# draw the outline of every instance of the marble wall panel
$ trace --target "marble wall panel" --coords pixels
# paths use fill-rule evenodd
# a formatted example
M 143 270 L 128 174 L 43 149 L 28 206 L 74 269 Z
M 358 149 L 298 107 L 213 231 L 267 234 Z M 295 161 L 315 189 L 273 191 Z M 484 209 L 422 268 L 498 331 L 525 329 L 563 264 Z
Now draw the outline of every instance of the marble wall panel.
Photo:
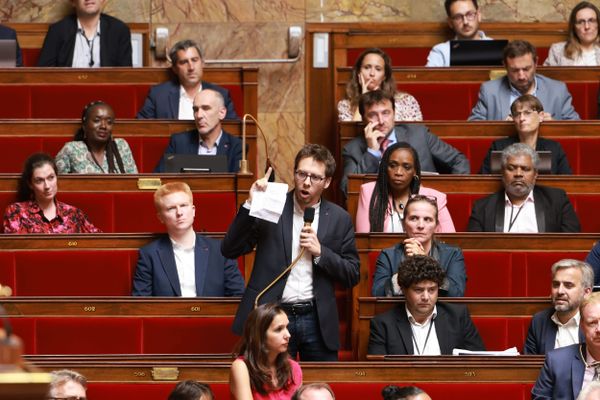
M 430 22 L 441 21 L 445 19 L 445 13 L 442 0 L 431 1 L 415 0 L 306 0 L 306 22 L 341 22 L 384 21 L 394 22 L 409 21 L 426 21 Z M 566 20 L 571 9 L 580 0 L 479 0 L 480 6 L 484 12 L 484 19 L 490 21 L 523 22 L 542 21 L 553 22 Z M 600 6 L 600 1 L 592 0 L 593 3 Z
M 14 22 L 32 22 L 49 23 L 57 21 L 72 11 L 71 1 L 67 0 L 0 0 L 0 20 Z M 127 22 L 148 22 L 150 18 L 150 0 L 106 0 L 104 11 L 109 14 L 117 17 Z
M 377 21 L 388 22 L 409 20 L 410 14 L 410 0 L 306 0 L 306 16 L 307 22 L 346 22 Z
M 274 166 L 277 176 L 277 180 L 293 185 L 293 162 L 296 154 L 304 143 L 304 134 L 291 134 L 292 132 L 303 133 L 305 129 L 305 120 L 304 113 L 259 113 L 259 120 L 262 127 L 266 134 L 269 146 L 269 154 L 271 162 Z M 256 171 L 259 177 L 263 174 L 262 168 L 264 168 L 264 150 L 262 145 L 259 145 L 259 165 L 260 171 Z

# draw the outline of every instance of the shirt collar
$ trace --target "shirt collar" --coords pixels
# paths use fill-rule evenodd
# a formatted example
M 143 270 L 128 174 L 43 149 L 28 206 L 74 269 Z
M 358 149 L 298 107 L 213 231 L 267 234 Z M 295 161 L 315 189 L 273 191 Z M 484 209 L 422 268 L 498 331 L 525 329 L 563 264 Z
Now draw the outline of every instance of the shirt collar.
M 524 204 L 528 202 L 533 203 L 535 204 L 533 195 L 533 191 L 532 189 L 525 200 Z M 510 206 L 512 206 L 513 205 L 505 191 L 505 205 Z
M 214 146 L 214 147 L 218 147 L 219 144 L 223 134 L 223 131 L 221 130 L 219 135 L 215 141 Z M 202 136 L 199 135 L 199 144 L 202 145 L 204 144 L 204 140 L 203 140 Z M 205 147 L 207 146 L 202 146 Z
M 46 218 L 38 204 L 35 200 L 31 200 L 29 206 L 29 212 L 32 214 L 40 214 L 41 218 Z M 64 208 L 64 203 L 62 203 L 54 199 L 54 200 L 56 207 L 56 217 L 54 218 L 59 218 L 61 222 L 62 221 L 64 220 L 63 216 L 65 207 Z
M 195 250 L 196 236 L 195 232 L 191 232 L 193 233 L 194 241 L 193 240 L 194 244 L 191 248 L 185 248 L 169 236 L 169 238 L 173 247 L 174 250 L 182 250 L 186 251 Z
M 297 201 L 295 196 L 293 194 L 294 208 L 294 214 L 303 216 L 304 215 L 304 211 L 301 208 Z M 321 200 L 318 200 L 320 201 L 311 207 L 315 209 L 315 216 L 320 210 Z
M 551 320 L 559 327 L 579 326 L 581 317 L 579 311 L 570 319 L 564 324 L 559 321 L 556 310 L 552 316 L 551 315 Z
M 193 102 L 194 97 L 202 90 L 202 85 L 200 85 L 197 92 L 192 97 L 188 96 L 186 91 L 184 87 L 181 85 L 179 85 L 179 96 L 187 99 L 191 102 Z
M 414 326 L 423 326 L 427 324 L 430 320 L 434 319 L 437 315 L 437 305 L 435 305 L 432 314 L 422 323 L 418 323 L 413 316 L 406 305 L 405 303 L 405 308 L 409 322 Z
M 516 89 L 507 77 L 510 89 L 512 96 L 516 96 L 517 98 L 523 95 L 518 89 Z M 534 75 L 534 86 L 533 90 L 530 94 L 534 96 L 538 95 L 537 94 L 537 87 L 538 87 L 537 83 L 538 83 L 537 75 L 538 74 Z
M 78 32 L 84 32 L 84 31 L 81 24 L 79 19 L 77 17 L 77 26 Z M 95 36 L 99 36 L 100 34 L 100 20 L 98 20 L 98 23 L 96 29 L 96 33 L 94 37 L 95 39 Z M 87 40 L 87 37 L 86 38 Z

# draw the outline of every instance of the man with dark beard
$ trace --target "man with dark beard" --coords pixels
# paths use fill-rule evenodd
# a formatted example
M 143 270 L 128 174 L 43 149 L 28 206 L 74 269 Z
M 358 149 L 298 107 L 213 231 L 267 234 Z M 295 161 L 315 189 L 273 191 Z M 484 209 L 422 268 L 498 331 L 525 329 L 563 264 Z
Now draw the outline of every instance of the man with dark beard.
M 474 203 L 467 230 L 471 232 L 541 233 L 548 232 L 580 232 L 580 226 L 578 218 L 564 190 L 535 184 L 538 175 L 537 168 L 539 158 L 536 152 L 528 145 L 521 143 L 516 143 L 503 150 L 501 167 L 503 189 Z

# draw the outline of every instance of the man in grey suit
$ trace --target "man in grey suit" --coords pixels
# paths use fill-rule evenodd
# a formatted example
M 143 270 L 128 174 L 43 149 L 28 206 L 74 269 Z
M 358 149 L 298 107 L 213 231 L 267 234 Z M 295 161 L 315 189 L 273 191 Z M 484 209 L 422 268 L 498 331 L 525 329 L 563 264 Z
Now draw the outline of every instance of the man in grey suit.
M 527 41 L 516 40 L 509 43 L 505 49 L 503 59 L 507 75 L 501 78 L 485 82 L 481 85 L 478 102 L 473 108 L 468 120 L 503 120 L 510 119 L 510 107 L 514 100 L 524 94 L 530 94 L 538 98 L 541 102 L 545 111 L 543 116 L 543 120 L 580 120 L 579 116 L 572 104 L 572 98 L 565 84 L 536 73 L 537 56 L 535 47 Z
M 524 354 L 545 354 L 553 349 L 584 342 L 584 337 L 579 329 L 580 321 L 579 307 L 581 303 L 592 291 L 594 279 L 594 273 L 590 265 L 580 260 L 564 259 L 552 264 L 552 276 L 551 297 L 553 306 L 537 313 L 533 316 L 529 329 L 524 348 Z
M 544 365 L 532 390 L 532 400 L 575 400 L 582 389 L 597 379 L 599 372 L 593 364 L 600 361 L 600 331 L 599 327 L 600 321 L 600 292 L 595 292 L 583 301 L 580 307 L 581 319 L 580 327 L 585 337 L 586 344 L 575 344 L 550 351 L 546 356 Z
M 409 143 L 417 152 L 422 171 L 458 174 L 470 174 L 469 160 L 455 148 L 441 140 L 424 125 L 410 124 L 401 124 L 395 125 L 394 117 L 395 113 L 394 98 L 380 90 L 363 93 L 359 102 L 359 110 L 363 121 L 367 122 L 364 131 L 364 136 L 358 136 L 344 146 L 342 153 L 344 168 L 341 186 L 343 192 L 347 193 L 347 178 L 349 174 L 376 173 L 384 151 L 388 146 L 401 141 Z

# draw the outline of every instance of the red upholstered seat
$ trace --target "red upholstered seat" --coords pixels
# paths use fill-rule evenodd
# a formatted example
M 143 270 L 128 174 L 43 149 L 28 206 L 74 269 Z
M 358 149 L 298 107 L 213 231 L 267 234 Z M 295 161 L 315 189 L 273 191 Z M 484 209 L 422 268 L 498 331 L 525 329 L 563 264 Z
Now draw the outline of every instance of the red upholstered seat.
M 420 382 L 414 383 L 403 381 L 392 382 L 400 386 L 415 385 L 423 389 L 434 399 L 457 400 L 480 400 L 484 398 L 488 400 L 522 400 L 529 399 L 532 384 L 510 383 L 438 383 Z M 135 383 L 91 382 L 88 386 L 87 396 L 96 400 L 129 400 L 139 398 L 147 400 L 164 400 L 175 386 L 177 382 Z M 381 390 L 391 382 L 329 382 L 337 399 L 381 399 Z M 225 383 L 214 383 L 209 385 L 218 400 L 229 399 L 229 385 Z
M 153 85 L 147 84 L 113 83 L 115 84 L 55 84 L 5 85 L 0 88 L 0 118 L 80 118 L 83 107 L 92 101 L 101 100 L 106 102 L 112 106 L 117 118 L 134 118 L 143 105 L 149 89 Z M 229 91 L 237 113 L 242 117 L 244 110 L 244 97 L 242 85 L 224 85 Z
M 155 400 L 165 400 L 178 382 L 133 383 L 92 382 L 88 384 L 87 397 L 96 400 L 130 400 L 134 399 Z M 224 400 L 229 399 L 229 385 L 226 383 L 212 383 L 210 386 L 217 400 Z M 201 376 L 197 379 L 202 382 Z
M 233 318 L 227 317 L 209 317 L 205 318 L 143 318 L 142 341 L 143 345 L 142 352 L 149 354 L 154 353 L 158 354 L 213 353 L 228 353 L 232 352 L 239 338 L 231 332 Z
M 420 47 L 404 47 L 400 48 L 383 48 L 382 50 L 386 52 L 390 56 L 393 66 L 424 66 L 427 62 L 427 57 L 430 51 L 430 48 Z M 354 66 L 355 63 L 359 56 L 365 49 L 347 49 L 347 66 Z
M 35 326 L 35 332 L 36 354 L 138 354 L 142 352 L 141 332 L 142 328 L 142 320 L 138 318 L 67 317 L 45 318 L 41 317 L 36 319 Z
M 330 385 L 334 391 L 336 398 L 343 399 L 381 399 L 381 389 L 389 384 L 396 384 L 400 386 L 415 385 L 427 392 L 433 399 L 454 400 L 479 400 L 483 399 L 490 400 L 524 400 L 530 398 L 530 392 L 533 385 L 529 384 L 507 383 L 428 383 L 422 382 L 414 383 L 403 381 L 396 382 L 377 382 L 351 383 L 331 382 Z
M 429 83 L 403 83 L 398 85 L 399 90 L 407 92 L 414 96 L 420 105 L 424 120 L 466 120 L 470 114 L 472 108 L 478 99 L 479 83 L 462 82 L 458 83 L 446 83 L 433 82 Z M 440 99 L 453 99 L 451 101 L 440 104 Z
M 499 351 L 512 347 L 516 347 L 520 352 L 524 343 L 531 317 L 500 318 L 488 317 L 472 317 L 473 321 L 477 328 L 487 350 Z
M 567 82 L 568 89 L 572 96 L 573 105 L 575 109 L 579 114 L 582 119 L 595 119 L 597 116 L 597 107 L 598 81 L 593 82 Z
M 31 88 L 24 86 L 12 86 L 4 85 L 0 87 L 0 118 L 29 118 L 31 114 L 30 97 L 31 99 Z
M 452 218 L 457 232 L 464 232 L 467 230 L 468 222 L 472 209 L 472 205 L 476 200 L 485 196 L 484 194 L 465 194 L 447 193 L 447 206 Z
M 78 207 L 86 213 L 91 222 L 105 233 L 115 232 L 119 233 L 164 232 L 165 228 L 157 218 L 153 200 L 153 192 L 107 192 L 103 193 L 81 192 L 65 192 L 59 193 L 58 199 L 68 204 Z M 196 207 L 195 230 L 202 232 L 225 232 L 236 214 L 236 198 L 233 192 L 216 192 L 212 193 L 194 193 L 194 203 Z M 7 205 L 15 201 L 15 194 L 5 192 L 0 194 L 0 208 L 3 212 Z
M 130 296 L 132 280 L 137 260 L 137 250 L 104 251 L 85 250 L 75 251 L 47 250 L 45 251 L 19 251 L 8 253 L 14 255 L 14 266 L 15 283 L 13 287 L 17 296 Z
M 587 255 L 586 251 L 567 252 L 561 251 L 539 251 L 521 252 L 499 251 L 463 251 L 465 259 L 467 278 L 465 297 L 544 297 L 550 295 L 550 287 L 551 275 L 550 268 L 553 263 L 565 258 L 584 260 Z M 369 252 L 369 278 L 368 282 L 369 294 L 377 259 L 379 251 Z
M 578 194 L 569 196 L 581 223 L 582 232 L 589 233 L 600 232 L 600 219 L 596 217 L 598 211 L 599 197 L 598 195 L 582 194 Z

